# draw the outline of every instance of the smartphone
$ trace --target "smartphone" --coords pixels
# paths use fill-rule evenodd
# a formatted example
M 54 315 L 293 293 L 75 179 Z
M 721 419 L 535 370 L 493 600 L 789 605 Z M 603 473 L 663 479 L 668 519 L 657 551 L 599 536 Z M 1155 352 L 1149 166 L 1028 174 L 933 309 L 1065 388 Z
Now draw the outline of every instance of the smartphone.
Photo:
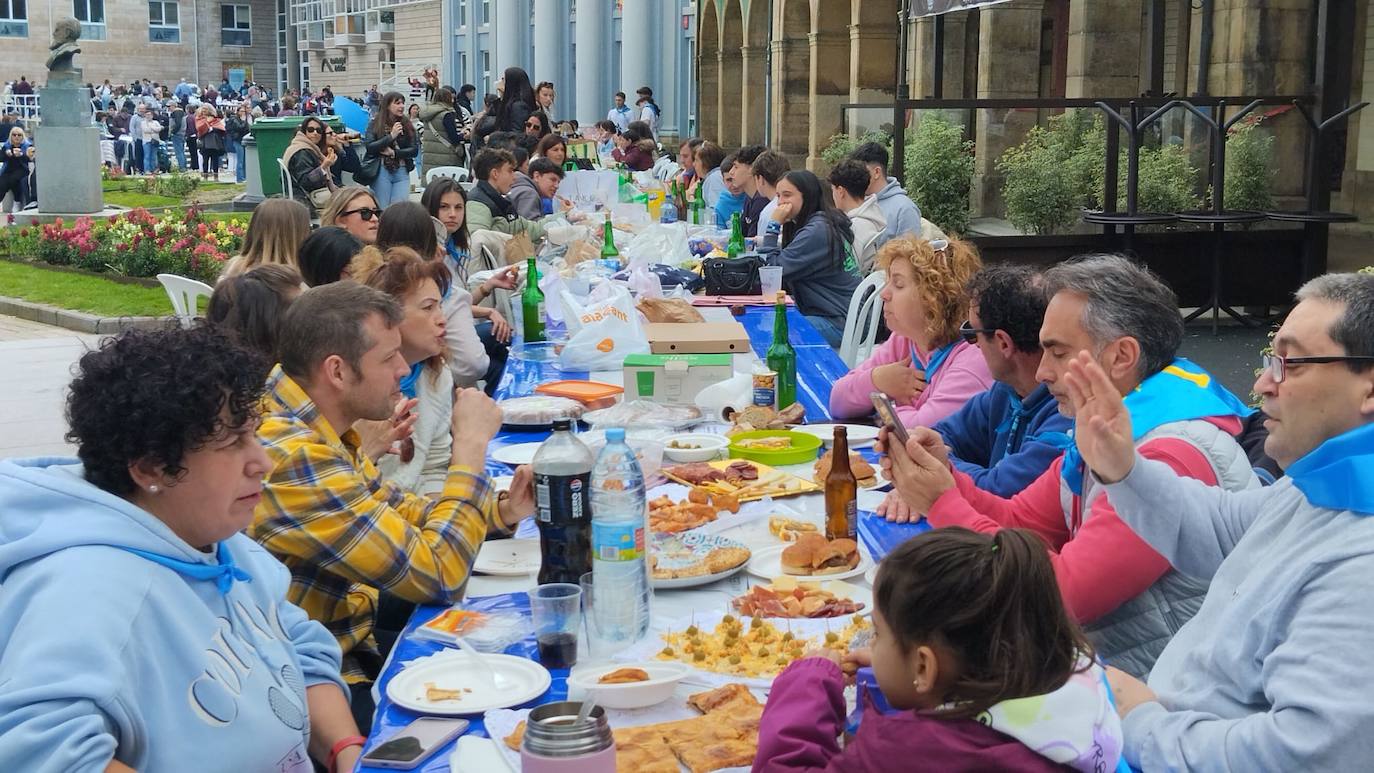
M 887 395 L 878 391 L 874 391 L 869 396 L 882 423 L 890 428 L 893 433 L 904 446 L 910 439 L 907 430 L 898 417 L 895 406 Z
M 422 717 L 417 719 L 362 757 L 362 764 L 384 768 L 405 770 L 415 768 L 439 749 L 467 730 L 470 724 L 469 720 L 453 718 Z

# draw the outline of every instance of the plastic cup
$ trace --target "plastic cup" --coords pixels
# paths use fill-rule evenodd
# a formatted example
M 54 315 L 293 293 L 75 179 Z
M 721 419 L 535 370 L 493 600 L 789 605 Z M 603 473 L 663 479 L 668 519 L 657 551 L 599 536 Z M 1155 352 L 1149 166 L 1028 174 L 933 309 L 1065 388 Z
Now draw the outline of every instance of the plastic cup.
M 782 267 L 778 266 L 761 266 L 759 269 L 759 274 L 762 296 L 766 298 L 774 298 L 779 291 L 781 291 L 783 271 Z
M 569 668 L 577 662 L 577 648 L 582 616 L 582 590 L 579 585 L 568 583 L 550 583 L 538 586 L 529 593 L 533 624 L 538 645 L 540 661 L 546 668 Z

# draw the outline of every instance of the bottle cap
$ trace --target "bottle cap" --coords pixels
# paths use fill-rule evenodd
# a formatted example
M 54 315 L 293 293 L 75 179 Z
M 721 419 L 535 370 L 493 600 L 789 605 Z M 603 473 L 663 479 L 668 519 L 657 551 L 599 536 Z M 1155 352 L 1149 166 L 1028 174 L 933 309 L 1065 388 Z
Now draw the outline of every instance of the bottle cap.
M 563 419 L 555 419 L 552 425 L 554 431 L 570 431 L 571 429 L 572 423 L 570 419 L 563 418 Z
M 622 442 L 625 438 L 625 428 L 616 427 L 614 428 L 608 428 L 605 434 L 608 442 Z

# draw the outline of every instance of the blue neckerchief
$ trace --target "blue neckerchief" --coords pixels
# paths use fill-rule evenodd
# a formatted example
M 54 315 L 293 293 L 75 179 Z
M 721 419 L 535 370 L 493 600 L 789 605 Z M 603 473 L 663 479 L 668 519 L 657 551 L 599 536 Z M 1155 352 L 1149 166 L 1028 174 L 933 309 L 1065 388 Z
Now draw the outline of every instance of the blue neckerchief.
M 446 264 L 452 275 L 450 287 L 461 282 L 466 284 L 467 272 L 466 264 L 470 257 L 470 252 L 457 246 L 452 237 L 444 242 Z M 445 301 L 449 295 L 447 290 L 440 296 Z
M 554 211 L 553 198 L 545 198 L 541 197 L 541 213 L 546 216 L 553 214 Z
M 1222 416 L 1247 417 L 1254 411 L 1198 366 L 1183 358 L 1177 358 L 1167 367 L 1146 379 L 1123 399 L 1130 416 L 1134 440 L 1138 441 L 1143 436 L 1161 425 L 1174 422 Z M 1084 463 L 1077 447 L 1075 443 L 1066 449 L 1060 476 L 1075 495 L 1081 495 L 1084 470 Z
M 957 340 L 934 351 L 926 362 L 922 363 L 913 342 L 911 346 L 912 362 L 923 370 L 928 385 L 933 379 L 935 374 L 960 341 Z
M 417 393 L 417 386 L 419 378 L 423 371 L 425 363 L 422 361 L 413 365 L 409 374 L 400 380 L 400 389 L 407 398 L 415 398 Z
M 228 595 L 234 581 L 251 582 L 253 577 L 236 565 L 224 542 L 219 542 L 216 549 L 217 565 L 213 565 L 191 562 L 130 547 L 120 547 L 124 550 L 171 569 L 182 575 L 198 580 L 214 580 L 220 595 Z
M 1290 466 L 1285 472 L 1312 505 L 1335 510 L 1348 510 L 1364 515 L 1374 515 L 1374 423 L 1365 425 L 1328 439 Z

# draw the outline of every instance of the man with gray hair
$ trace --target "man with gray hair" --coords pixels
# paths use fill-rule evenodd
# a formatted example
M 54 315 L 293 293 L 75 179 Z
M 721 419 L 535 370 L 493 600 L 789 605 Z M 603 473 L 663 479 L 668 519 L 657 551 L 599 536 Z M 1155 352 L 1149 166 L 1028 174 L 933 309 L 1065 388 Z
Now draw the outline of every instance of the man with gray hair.
M 352 690 L 354 715 L 360 727 L 371 726 L 372 703 L 369 688 L 378 675 L 388 647 L 385 634 L 399 632 L 415 603 L 450 604 L 462 599 L 473 561 L 488 532 L 506 534 L 533 510 L 532 476 L 528 467 L 518 470 L 509 493 L 498 493 L 485 470 L 486 447 L 502 423 L 501 409 L 478 389 L 460 389 L 454 403 L 451 458 L 442 492 L 431 498 L 404 492 L 381 476 L 353 424 L 361 420 L 393 421 L 399 426 L 410 426 L 404 415 L 415 404 L 404 402 L 399 381 L 411 371 L 401 351 L 402 308 L 390 295 L 354 282 L 344 281 L 308 289 L 290 304 L 280 324 L 277 365 L 268 377 L 263 421 L 257 433 L 273 463 L 249 534 L 280 559 L 292 573 L 288 598 L 331 631 L 343 651 L 342 674 Z
M 1100 366 L 1078 353 L 1066 376 L 1082 455 L 1124 521 L 1180 569 L 1212 583 L 1201 609 L 1167 646 L 1145 684 L 1116 671 L 1110 674 L 1125 732 L 1125 758 L 1143 770 L 1364 770 L 1374 758 L 1374 704 L 1368 693 L 1374 678 L 1374 619 L 1367 594 L 1374 583 L 1374 455 L 1374 275 L 1334 274 L 1315 278 L 1298 290 L 1298 302 L 1279 330 L 1253 389 L 1262 397 L 1269 434 L 1264 448 L 1288 473 L 1272 487 L 1236 493 L 1202 486 L 1142 457 L 1132 441 L 1134 419 Z
M 1085 474 L 1080 448 L 1073 445 L 1020 493 L 1007 499 L 978 488 L 970 477 L 951 466 L 940 434 L 917 427 L 905 447 L 885 434 L 881 443 L 887 454 L 883 462 L 903 499 L 935 527 L 959 526 L 986 533 L 1012 527 L 1032 529 L 1045 539 L 1066 606 L 1106 661 L 1139 676 L 1147 675 L 1166 643 L 1200 607 L 1208 585 L 1181 572 L 1120 520 L 1098 482 Z M 1055 266 L 1044 273 L 1049 299 L 1039 337 L 1043 353 L 1036 378 L 1046 385 L 1066 417 L 1075 415 L 1063 374 L 1078 352 L 1088 350 L 1130 412 L 1136 431 L 1130 440 L 1143 457 L 1160 461 L 1173 474 L 1196 478 L 1205 484 L 1235 490 L 1260 486 L 1236 438 L 1250 409 L 1196 365 L 1176 356 L 1184 333 L 1174 293 L 1149 271 L 1120 256 L 1091 256 Z

